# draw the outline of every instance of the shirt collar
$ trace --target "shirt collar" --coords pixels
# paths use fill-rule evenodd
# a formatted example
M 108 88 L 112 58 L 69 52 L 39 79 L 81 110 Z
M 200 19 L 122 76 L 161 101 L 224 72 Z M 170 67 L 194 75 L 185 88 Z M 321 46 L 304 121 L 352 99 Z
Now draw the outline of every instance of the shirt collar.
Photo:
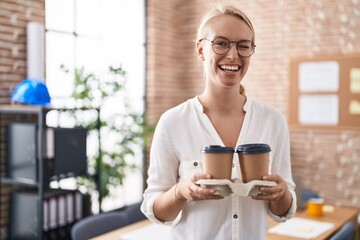
M 196 109 L 197 109 L 202 112 L 204 111 L 203 106 L 200 101 L 198 96 L 197 96 L 193 98 Z M 245 112 L 248 112 L 251 106 L 252 98 L 246 96 L 246 99 L 243 109 Z

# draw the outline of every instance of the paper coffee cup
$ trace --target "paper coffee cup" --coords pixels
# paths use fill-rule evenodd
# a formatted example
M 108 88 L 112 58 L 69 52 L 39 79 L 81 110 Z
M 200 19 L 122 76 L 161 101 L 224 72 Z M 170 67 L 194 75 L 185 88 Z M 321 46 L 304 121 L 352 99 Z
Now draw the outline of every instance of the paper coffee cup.
M 236 151 L 238 155 L 241 170 L 242 178 L 243 182 L 245 183 L 249 182 L 253 180 L 262 180 L 262 176 L 269 174 L 269 157 L 271 149 L 268 144 L 256 143 L 251 144 L 247 144 L 239 145 Z
M 224 147 L 217 145 L 211 145 L 202 148 L 203 173 L 210 174 L 213 179 L 231 179 L 233 160 L 234 148 L 230 147 Z

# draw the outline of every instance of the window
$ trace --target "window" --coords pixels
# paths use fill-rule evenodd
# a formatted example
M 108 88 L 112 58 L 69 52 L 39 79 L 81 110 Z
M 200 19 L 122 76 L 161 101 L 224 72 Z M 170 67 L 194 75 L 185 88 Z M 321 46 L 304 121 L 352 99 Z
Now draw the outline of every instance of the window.
M 129 96 L 136 109 L 142 111 L 144 106 L 145 66 L 145 2 L 140 0 L 45 0 L 46 12 L 46 83 L 52 98 L 52 104 L 56 107 L 66 106 L 66 101 L 71 96 L 73 79 L 71 74 L 66 74 L 59 66 L 64 65 L 68 69 L 73 69 L 83 67 L 88 71 L 95 73 L 105 72 L 109 66 L 122 66 L 127 73 Z M 105 199 L 102 207 L 105 211 L 141 200 L 143 179 L 142 172 L 132 174 L 127 178 L 122 189 L 119 189 L 119 197 L 112 199 Z M 138 157 L 142 165 L 142 156 Z

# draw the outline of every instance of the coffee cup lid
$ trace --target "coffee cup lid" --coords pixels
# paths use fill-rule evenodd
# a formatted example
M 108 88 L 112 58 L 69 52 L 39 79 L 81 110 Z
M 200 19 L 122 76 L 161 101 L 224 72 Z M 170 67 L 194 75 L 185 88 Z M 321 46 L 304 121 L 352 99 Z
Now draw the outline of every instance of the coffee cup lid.
M 253 143 L 255 144 L 243 144 L 238 146 L 236 152 L 240 154 L 251 154 L 266 153 L 271 151 L 271 149 L 269 145 L 267 144 L 257 143 Z
M 205 153 L 234 153 L 234 148 L 230 147 L 223 147 L 219 145 L 208 145 L 210 146 L 206 146 L 202 148 L 202 152 Z

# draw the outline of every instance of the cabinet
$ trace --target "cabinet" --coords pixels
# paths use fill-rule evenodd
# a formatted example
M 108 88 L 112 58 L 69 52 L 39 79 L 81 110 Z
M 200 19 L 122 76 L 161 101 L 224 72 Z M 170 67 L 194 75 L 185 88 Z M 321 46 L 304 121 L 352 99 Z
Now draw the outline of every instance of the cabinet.
M 51 111 L 67 111 L 63 110 L 24 105 L 8 105 L 0 107 L 0 133 L 2 149 L 1 156 L 1 166 L 5 166 L 1 173 L 1 184 L 6 184 L 11 186 L 10 200 L 9 204 L 8 233 L 8 239 L 70 239 L 69 230 L 73 222 L 89 214 L 90 201 L 88 196 L 82 195 L 78 190 L 54 189 L 50 188 L 51 179 L 73 177 L 87 174 L 86 140 L 87 130 L 79 127 L 73 128 L 49 127 L 46 121 L 47 114 Z

